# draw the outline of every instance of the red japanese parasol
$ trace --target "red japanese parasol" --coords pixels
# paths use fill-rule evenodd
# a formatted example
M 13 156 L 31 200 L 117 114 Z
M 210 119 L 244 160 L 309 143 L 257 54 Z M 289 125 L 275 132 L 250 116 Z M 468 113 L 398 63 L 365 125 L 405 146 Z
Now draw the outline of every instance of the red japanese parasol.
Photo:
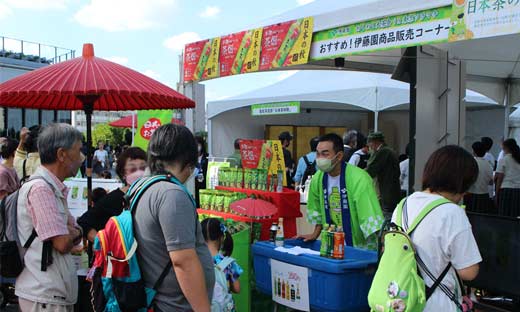
M 277 207 L 273 204 L 265 200 L 250 198 L 234 201 L 230 206 L 231 210 L 237 214 L 254 218 L 268 218 L 273 216 L 278 212 Z
M 137 121 L 137 117 L 134 113 L 133 117 L 132 115 L 130 115 L 122 118 L 109 123 L 109 125 L 113 127 L 126 128 L 137 128 L 138 123 Z M 172 118 L 171 122 L 172 124 L 185 125 L 184 121 L 180 119 L 174 118 Z
M 36 70 L 17 77 L 0 84 L 0 106 L 37 109 L 56 110 L 84 110 L 86 115 L 88 152 L 87 161 L 87 182 L 90 200 L 92 185 L 92 157 L 91 116 L 94 110 L 101 110 L 106 111 L 191 108 L 195 107 L 195 102 L 165 85 L 160 83 L 149 77 L 126 67 L 94 56 L 93 44 L 88 43 L 83 45 L 82 57 L 59 63 Z

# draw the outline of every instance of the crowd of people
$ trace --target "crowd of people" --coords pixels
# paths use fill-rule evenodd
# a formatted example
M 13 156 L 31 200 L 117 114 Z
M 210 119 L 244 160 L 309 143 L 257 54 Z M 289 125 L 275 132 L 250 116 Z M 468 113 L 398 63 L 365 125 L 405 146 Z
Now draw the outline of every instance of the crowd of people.
M 34 239 L 25 252 L 25 266 L 16 281 L 16 294 L 22 311 L 72 311 L 78 292 L 78 283 L 71 253 L 91 245 L 110 218 L 118 215 L 128 206 L 125 196 L 131 184 L 145 176 L 166 175 L 181 183 L 158 182 L 145 190 L 136 207 L 133 227 L 137 246 L 137 254 L 145 285 L 153 285 L 161 274 L 165 264 L 171 262 L 172 268 L 158 287 L 153 303 L 155 311 L 191 310 L 208 312 L 216 300 L 223 300 L 227 292 L 240 292 L 238 278 L 243 271 L 235 262 L 226 262 L 233 249 L 233 243 L 226 226 L 217 219 L 207 219 L 200 223 L 196 210 L 197 202 L 183 185 L 194 179 L 197 194 L 205 185 L 208 157 L 203 139 L 194 136 L 188 128 L 171 124 L 161 126 L 154 133 L 146 151 L 136 147 L 127 148 L 118 154 L 115 171 L 124 186 L 107 194 L 104 190 L 94 190 L 92 206 L 76 221 L 67 208 L 67 189 L 63 180 L 77 175 L 85 161 L 83 137 L 78 130 L 68 124 L 52 124 L 42 128 L 23 129 L 19 142 L 10 138 L 0 138 L 0 199 L 19 190 L 17 221 L 19 238 L 22 244 Z M 465 212 L 459 205 L 463 200 L 469 211 L 519 216 L 520 186 L 520 149 L 514 139 L 503 140 L 502 154 L 496 163 L 490 152 L 492 144 L 488 137 L 472 144 L 473 155 L 458 146 L 445 146 L 434 152 L 424 167 L 421 191 L 408 190 L 407 159 L 400 158 L 386 143 L 383 133 L 374 131 L 365 138 L 359 131 L 349 131 L 343 138 L 333 133 L 310 139 L 310 151 L 295 164 L 288 149 L 293 136 L 288 133 L 280 134 L 286 160 L 287 176 L 298 185 L 309 185 L 307 211 L 308 221 L 314 225 L 314 232 L 299 236 L 305 240 L 316 240 L 324 228 L 331 225 L 344 230 L 346 244 L 360 248 L 375 249 L 378 244 L 378 234 L 386 220 L 415 219 L 427 205 L 440 198 L 449 200 L 425 217 L 415 230 L 413 242 L 432 274 L 437 277 L 447 264 L 453 265 L 451 270 L 442 283 L 455 292 L 457 275 L 466 281 L 476 277 L 481 257 Z M 453 303 L 440 292 L 435 292 L 427 304 L 427 312 L 442 306 L 449 310 Z M 104 169 L 110 166 L 109 153 L 101 141 L 93 157 Z M 213 268 L 221 263 L 227 263 L 223 270 L 228 287 L 223 293 Z M 238 139 L 235 143 L 235 153 L 228 158 L 238 168 L 241 164 Z M 403 198 L 407 209 L 403 215 L 397 215 L 395 208 Z M 430 286 L 435 279 L 426 277 L 425 283 Z

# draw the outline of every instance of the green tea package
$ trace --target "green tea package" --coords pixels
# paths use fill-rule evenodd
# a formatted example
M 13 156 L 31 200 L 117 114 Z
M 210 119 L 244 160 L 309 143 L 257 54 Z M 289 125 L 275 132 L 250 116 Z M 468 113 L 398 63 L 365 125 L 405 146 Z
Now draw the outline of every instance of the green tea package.
M 244 173 L 242 168 L 237 168 L 236 176 L 237 180 L 237 188 L 243 188 Z
M 224 199 L 225 195 L 220 192 L 215 196 L 215 210 L 219 212 L 223 212 L 224 210 Z

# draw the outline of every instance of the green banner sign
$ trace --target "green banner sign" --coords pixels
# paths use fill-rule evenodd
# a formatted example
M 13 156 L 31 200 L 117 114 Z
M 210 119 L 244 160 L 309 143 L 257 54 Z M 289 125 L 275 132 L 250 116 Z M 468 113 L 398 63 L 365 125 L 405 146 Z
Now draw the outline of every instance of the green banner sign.
M 296 114 L 300 113 L 300 101 L 292 101 L 290 102 L 284 102 L 264 104 L 257 104 L 251 105 L 251 115 L 254 116 L 279 115 L 286 114 Z
M 137 117 L 138 125 L 134 140 L 134 146 L 139 147 L 146 151 L 148 147 L 149 140 L 157 128 L 158 128 L 162 125 L 170 123 L 172 118 L 173 110 L 146 110 L 142 111 L 138 111 Z
M 443 42 L 447 42 L 451 24 L 451 6 L 404 14 L 386 17 L 318 32 L 314 34 L 311 49 L 311 60 L 331 59 L 332 58 L 377 51 L 394 49 Z

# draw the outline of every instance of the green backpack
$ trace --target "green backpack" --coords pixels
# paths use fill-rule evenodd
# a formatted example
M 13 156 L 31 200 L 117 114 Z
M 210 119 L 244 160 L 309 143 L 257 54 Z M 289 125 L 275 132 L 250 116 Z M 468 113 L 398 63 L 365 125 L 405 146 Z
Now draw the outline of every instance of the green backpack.
M 397 207 L 397 214 L 396 223 L 387 223 L 382 230 L 384 250 L 368 295 L 368 301 L 371 311 L 382 312 L 416 312 L 423 311 L 427 300 L 438 286 L 444 287 L 441 282 L 451 267 L 451 262 L 437 279 L 433 277 L 417 254 L 412 242 L 410 235 L 420 222 L 435 208 L 450 201 L 444 198 L 433 201 L 422 210 L 409 228 L 405 197 Z M 418 269 L 418 263 L 435 282 L 429 289 L 425 284 Z

